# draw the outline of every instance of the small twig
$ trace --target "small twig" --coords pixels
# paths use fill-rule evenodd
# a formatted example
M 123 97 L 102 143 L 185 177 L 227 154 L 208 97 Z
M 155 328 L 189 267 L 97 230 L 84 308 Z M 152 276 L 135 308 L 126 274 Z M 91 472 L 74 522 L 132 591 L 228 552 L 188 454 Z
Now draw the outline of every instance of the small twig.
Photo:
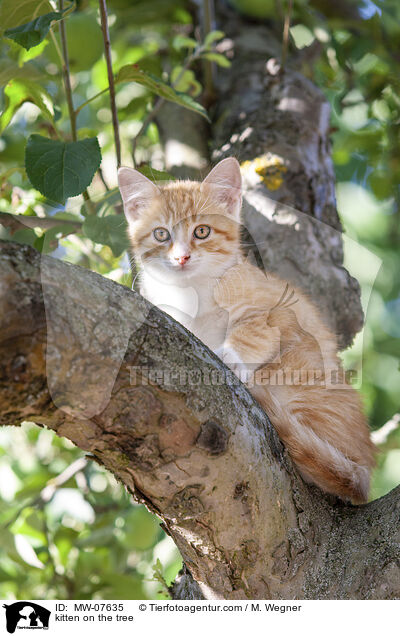
M 76 116 L 73 104 L 72 91 L 70 76 L 69 59 L 66 35 L 65 21 L 63 17 L 59 22 L 60 28 L 60 34 L 62 49 L 62 68 L 65 90 L 69 114 L 71 130 L 71 136 L 73 141 L 77 141 Z M 64 8 L 64 4 L 63 0 L 59 0 L 59 4 L 60 12 L 63 12 Z
M 135 168 L 137 167 L 136 158 L 136 150 L 137 144 L 139 139 L 145 131 L 150 123 L 151 123 L 162 106 L 166 100 L 163 98 L 158 98 L 152 110 L 148 114 L 145 119 L 141 127 L 136 135 L 133 140 L 132 145 L 132 153 L 133 163 Z
M 58 42 L 53 30 L 55 25 L 58 23 L 54 22 L 51 24 L 50 31 L 50 35 L 52 39 L 55 49 L 60 61 L 61 65 L 62 69 L 64 65 L 64 61 L 62 53 Z
M 400 425 L 400 413 L 396 413 L 393 417 L 380 428 L 378 430 L 371 432 L 371 438 L 374 444 L 379 445 L 384 444 L 387 440 L 390 434 L 397 429 Z
M 285 16 L 283 32 L 282 46 L 281 65 L 281 70 L 283 71 L 285 66 L 287 57 L 289 40 L 289 32 L 290 26 L 291 16 L 293 5 L 293 0 L 288 0 L 288 5 L 287 10 Z
M 96 214 L 96 209 L 90 197 L 88 190 L 86 190 L 88 189 L 84 190 L 82 194 L 86 204 L 88 212 L 91 216 Z
M 40 494 L 40 499 L 46 503 L 50 501 L 59 487 L 68 481 L 77 473 L 81 471 L 87 466 L 88 460 L 86 457 L 81 457 L 76 460 L 71 464 L 61 473 L 56 477 L 48 481 L 46 486 L 42 490 Z
M 52 583 L 55 584 L 58 578 L 63 579 L 57 573 L 57 566 L 54 558 L 52 552 L 52 547 L 54 546 L 54 542 L 52 540 L 44 511 L 43 513 L 43 519 L 42 525 L 43 533 L 46 539 L 48 557 L 53 571 L 52 578 Z
M 71 234 L 69 237 L 69 241 L 77 246 L 82 254 L 88 258 L 88 262 L 93 261 L 100 265 L 109 267 L 109 263 L 99 254 L 95 252 L 91 249 L 85 244 L 84 240 L 75 234 Z
M 117 164 L 118 168 L 121 164 L 121 150 L 119 132 L 119 126 L 118 117 L 115 99 L 115 88 L 112 68 L 111 51 L 109 31 L 106 0 L 99 0 L 100 13 L 101 17 L 101 24 L 103 36 L 105 56 L 106 60 L 110 95 L 110 102 L 112 117 Z
M 65 220 L 55 217 L 45 217 L 29 216 L 0 212 L 0 222 L 4 227 L 8 227 L 13 231 L 15 231 L 25 227 L 32 228 L 50 229 L 62 225 L 70 226 L 78 230 L 82 227 L 82 223 L 78 221 Z
M 16 512 L 8 522 L 3 526 L 3 530 L 9 528 L 18 518 L 22 511 L 28 507 L 32 507 L 35 508 L 37 506 L 42 507 L 52 499 L 57 489 L 58 488 L 69 480 L 77 473 L 85 468 L 88 462 L 88 457 L 80 457 L 71 464 L 61 473 L 56 477 L 49 480 L 38 496 L 34 497 L 30 502 L 26 503 L 20 508 Z
M 98 169 L 98 173 L 101 180 L 107 192 L 111 191 L 110 190 L 110 188 L 106 181 L 102 170 L 100 166 Z
M 100 96 L 109 91 L 109 87 L 108 87 L 97 93 L 90 98 L 85 101 L 81 104 L 75 109 L 75 113 L 76 115 L 87 105 Z

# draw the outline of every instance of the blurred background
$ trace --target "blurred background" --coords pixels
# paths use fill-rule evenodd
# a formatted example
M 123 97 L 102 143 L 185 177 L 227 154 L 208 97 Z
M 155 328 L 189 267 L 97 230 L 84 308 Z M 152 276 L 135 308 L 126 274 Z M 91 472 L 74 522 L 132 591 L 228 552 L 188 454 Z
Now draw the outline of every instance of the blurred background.
M 305 55 L 301 72 L 319 86 L 330 102 L 332 151 L 337 181 L 337 202 L 345 234 L 346 267 L 361 283 L 366 325 L 351 349 L 342 354 L 347 367 L 361 370 L 363 401 L 380 450 L 370 498 L 380 497 L 400 483 L 399 369 L 400 345 L 400 5 L 398 0 L 293 0 L 289 50 L 294 57 L 307 47 L 318 46 L 319 54 L 310 65 Z M 120 484 L 66 440 L 26 422 L 20 428 L 0 429 L 0 599 L 71 598 L 131 599 L 168 598 L 167 588 L 181 567 L 181 559 L 172 541 L 163 533 L 158 520 L 143 507 L 133 503 Z M 54 203 L 32 186 L 25 168 L 24 156 L 27 137 L 35 133 L 54 139 L 70 139 L 70 122 L 60 71 L 58 24 L 38 44 L 26 49 L 3 31 L 29 21 L 23 12 L 10 24 L 10 0 L 1 0 L 0 15 L 3 33 L 0 48 L 0 211 L 31 217 L 51 217 L 57 222 L 51 227 L 27 227 L 11 225 L 0 216 L 0 238 L 29 244 L 46 253 L 96 271 L 127 286 L 132 284 L 123 215 L 117 215 L 116 164 L 106 65 L 96 0 L 83 0 L 72 7 L 66 21 L 74 108 L 82 106 L 77 119 L 77 139 L 98 136 L 103 159 L 90 187 L 91 215 L 82 197 L 71 197 L 66 205 Z M 215 46 L 223 40 L 223 32 L 202 41 L 196 21 L 197 4 L 186 0 L 107 0 L 114 71 L 126 65 L 138 64 L 160 88 L 162 81 L 201 103 L 204 89 L 201 71 L 205 58 L 224 68 L 230 63 Z M 158 98 L 155 90 L 131 81 L 118 84 L 116 97 L 122 147 L 122 165 L 132 165 L 132 139 L 137 138 L 135 157 L 138 165 L 151 165 L 155 171 L 163 169 L 163 156 L 155 121 L 142 128 Z M 231 7 L 245 19 L 267 23 L 280 39 L 290 0 L 230 0 Z

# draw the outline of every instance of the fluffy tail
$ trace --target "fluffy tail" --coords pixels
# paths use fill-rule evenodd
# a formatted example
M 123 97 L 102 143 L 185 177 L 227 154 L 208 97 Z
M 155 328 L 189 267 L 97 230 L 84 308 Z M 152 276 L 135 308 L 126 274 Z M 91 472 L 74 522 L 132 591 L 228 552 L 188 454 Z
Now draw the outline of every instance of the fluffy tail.
M 323 491 L 334 494 L 345 500 L 355 503 L 363 503 L 367 501 L 369 490 L 370 470 L 373 463 L 371 445 L 369 455 L 362 464 L 351 459 L 329 441 L 322 438 L 310 427 L 301 422 L 301 418 L 291 412 L 290 405 L 283 407 L 275 396 L 264 391 L 262 396 L 257 396 L 262 404 L 295 463 L 306 481 L 311 481 L 320 487 Z

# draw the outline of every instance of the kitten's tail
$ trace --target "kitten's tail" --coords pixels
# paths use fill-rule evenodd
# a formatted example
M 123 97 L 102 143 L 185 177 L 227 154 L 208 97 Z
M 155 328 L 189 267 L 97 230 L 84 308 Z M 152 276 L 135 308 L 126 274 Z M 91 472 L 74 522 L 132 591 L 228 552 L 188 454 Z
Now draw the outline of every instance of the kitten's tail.
M 330 442 L 317 435 L 313 429 L 305 425 L 289 409 L 283 408 L 275 396 L 269 393 L 266 403 L 264 392 L 264 407 L 279 435 L 305 480 L 313 482 L 326 492 L 337 495 L 343 499 L 355 503 L 365 503 L 368 498 L 370 478 L 371 461 L 364 465 L 359 464 L 348 457 L 339 449 L 335 448 Z

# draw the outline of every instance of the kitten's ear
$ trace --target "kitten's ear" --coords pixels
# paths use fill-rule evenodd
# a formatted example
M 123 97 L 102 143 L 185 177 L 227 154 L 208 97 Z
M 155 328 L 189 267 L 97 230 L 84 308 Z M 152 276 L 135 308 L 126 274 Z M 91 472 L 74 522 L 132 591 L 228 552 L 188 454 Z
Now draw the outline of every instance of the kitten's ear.
M 160 191 L 156 185 L 146 177 L 136 170 L 128 167 L 120 167 L 118 170 L 118 182 L 123 202 L 124 210 L 128 223 L 133 223 L 139 218 L 142 212 L 148 205 L 153 197 L 157 195 Z
M 218 199 L 226 205 L 229 211 L 235 219 L 239 220 L 242 200 L 241 181 L 240 167 L 238 162 L 234 157 L 230 157 L 223 160 L 216 165 L 202 183 L 204 183 L 215 186 L 215 194 Z

